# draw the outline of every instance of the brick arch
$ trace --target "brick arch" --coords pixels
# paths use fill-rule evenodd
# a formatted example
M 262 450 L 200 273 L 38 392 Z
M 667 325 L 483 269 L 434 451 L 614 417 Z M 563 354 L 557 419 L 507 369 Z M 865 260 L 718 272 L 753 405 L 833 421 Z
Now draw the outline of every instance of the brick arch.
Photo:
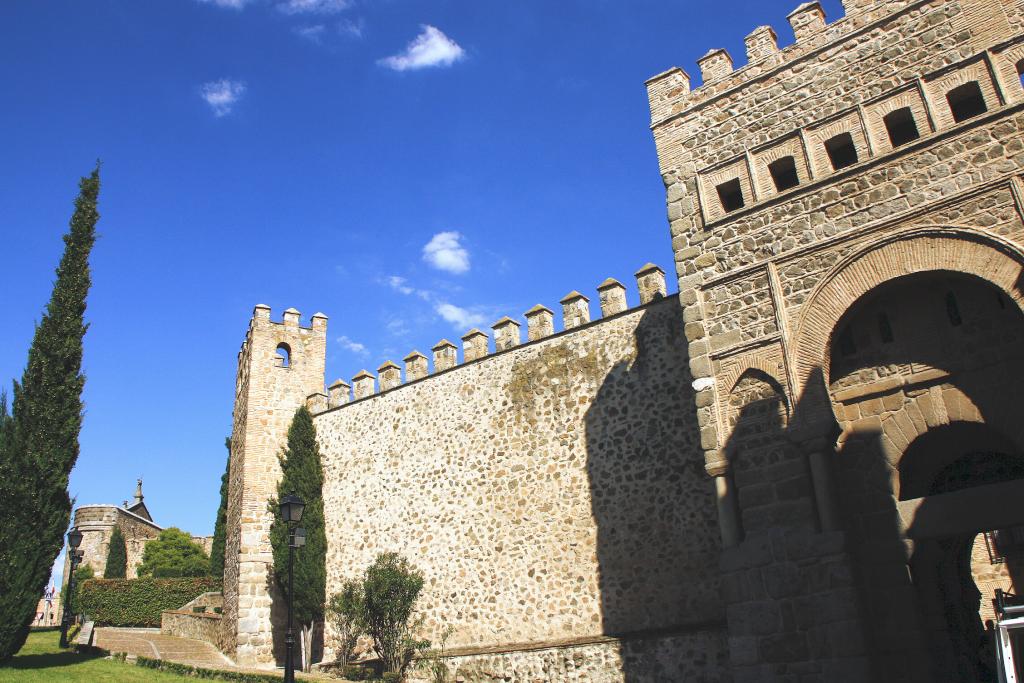
M 801 311 L 793 343 L 797 386 L 795 393 L 804 425 L 821 424 L 821 420 L 832 415 L 825 383 L 829 372 L 831 334 L 843 315 L 863 296 L 881 284 L 902 276 L 933 271 L 945 271 L 973 275 L 999 288 L 1024 312 L 1024 255 L 1018 247 L 996 235 L 963 227 L 926 227 L 883 237 L 845 258 L 832 269 L 812 291 Z

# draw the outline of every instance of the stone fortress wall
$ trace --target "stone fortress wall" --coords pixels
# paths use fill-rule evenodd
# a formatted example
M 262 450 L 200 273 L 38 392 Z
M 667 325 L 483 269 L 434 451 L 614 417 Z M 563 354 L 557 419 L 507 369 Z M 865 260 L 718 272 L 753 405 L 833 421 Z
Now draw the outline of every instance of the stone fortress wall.
M 1019 0 L 843 0 L 845 16 L 828 24 L 818 2 L 804 3 L 788 16 L 796 42 L 780 49 L 772 27 L 758 27 L 747 38 L 748 65 L 735 70 L 725 50 L 713 50 L 699 60 L 704 85 L 696 89 L 677 67 L 647 81 L 653 129 L 664 184 L 680 293 L 667 297 L 660 269 L 639 270 L 640 308 L 627 309 L 622 285 L 608 280 L 599 287 L 602 319 L 590 322 L 587 298 L 574 291 L 562 301 L 564 330 L 556 333 L 553 311 L 540 305 L 527 312 L 527 343 L 514 319 L 495 322 L 494 337 L 471 329 L 458 347 L 445 339 L 433 348 L 433 374 L 425 354 L 412 352 L 401 369 L 394 361 L 323 388 L 326 318 L 318 313 L 305 328 L 292 308 L 279 324 L 259 305 L 239 356 L 232 448 L 224 618 L 225 639 L 239 664 L 268 667 L 279 659 L 266 503 L 279 476 L 276 460 L 294 410 L 305 402 L 314 413 L 325 462 L 330 591 L 360 572 L 379 551 L 398 550 L 425 571 L 424 611 L 430 631 L 454 625 L 450 665 L 470 680 L 730 680 L 925 681 L 953 672 L 972 681 L 979 649 L 958 640 L 943 616 L 979 608 L 940 602 L 956 592 L 951 551 L 936 539 L 963 539 L 1024 522 L 975 503 L 1006 481 L 1024 442 L 1013 380 L 1024 367 L 1022 354 L 1024 169 L 1024 3 Z M 996 478 L 980 481 L 964 463 L 962 446 Z M 914 515 L 935 509 L 930 529 Z
M 156 524 L 115 505 L 84 505 L 75 509 L 73 523 L 83 534 L 79 550 L 83 552 L 83 563 L 92 567 L 96 577 L 102 578 L 105 570 L 111 535 L 115 527 L 119 527 L 125 539 L 127 562 L 126 578 L 136 578 L 138 568 L 141 563 L 146 541 L 157 538 L 162 528 Z M 69 559 L 66 555 L 62 582 L 66 583 L 69 576 Z
M 562 300 L 563 330 L 556 331 L 554 312 L 541 305 L 528 311 L 525 344 L 517 321 L 505 317 L 494 325 L 495 348 L 485 333 L 473 329 L 463 337 L 463 363 L 457 363 L 456 346 L 444 340 L 433 348 L 433 374 L 423 353 L 406 356 L 405 382 L 396 363 L 384 362 L 377 377 L 362 370 L 350 385 L 340 381 L 304 399 L 313 411 L 325 467 L 324 500 L 328 523 L 328 594 L 361 573 L 379 552 L 399 551 L 421 569 L 428 582 L 421 602 L 427 635 L 437 640 L 446 627 L 452 626 L 450 667 L 477 680 L 520 680 L 529 673 L 570 665 L 581 675 L 589 671 L 602 680 L 619 680 L 642 669 L 649 679 L 720 679 L 725 653 L 717 574 L 718 541 L 713 490 L 694 458 L 700 437 L 687 406 L 693 395 L 681 338 L 683 328 L 677 296 L 666 296 L 663 271 L 649 264 L 637 273 L 641 306 L 629 308 L 625 286 L 611 279 L 599 285 L 601 319 L 590 321 L 589 299 L 575 291 Z M 288 375 L 268 357 L 260 373 Z M 327 632 L 328 658 L 334 634 Z M 258 376 L 254 362 L 248 379 Z
M 780 50 L 772 27 L 757 27 L 746 39 L 748 64 L 736 70 L 725 50 L 712 50 L 699 60 L 703 85 L 692 90 L 687 73 L 677 67 L 648 80 L 653 132 L 664 182 L 692 374 L 701 389 L 694 400 L 707 473 L 715 480 L 723 545 L 722 572 L 733 672 L 739 681 L 802 675 L 834 680 L 934 680 L 959 668 L 946 626 L 929 618 L 922 555 L 930 539 L 914 539 L 899 516 L 901 476 L 906 484 L 905 455 L 930 432 L 969 423 L 1001 431 L 1006 453 L 1021 453 L 1020 417 L 992 398 L 1014 391 L 1006 378 L 1019 376 L 1014 313 L 1020 306 L 1024 100 L 1024 4 L 1016 0 L 842 0 L 846 16 L 828 24 L 818 2 L 806 2 L 788 16 L 796 42 Z M 932 330 L 933 348 L 911 337 Z M 836 358 L 852 365 L 853 374 L 842 378 Z M 898 301 L 920 318 L 898 317 Z M 876 305 L 869 319 L 854 309 Z M 986 362 L 969 362 L 980 351 Z

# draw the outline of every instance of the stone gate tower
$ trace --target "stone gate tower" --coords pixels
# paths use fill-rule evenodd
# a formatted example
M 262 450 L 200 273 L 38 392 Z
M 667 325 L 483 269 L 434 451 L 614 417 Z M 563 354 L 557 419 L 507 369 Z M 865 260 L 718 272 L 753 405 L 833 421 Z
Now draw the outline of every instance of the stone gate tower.
M 994 509 L 987 501 L 1012 500 L 1001 486 L 1022 475 L 1024 440 L 1016 395 L 1021 369 L 1024 130 L 1024 4 L 1018 0 L 842 0 L 846 16 L 829 24 L 818 2 L 804 2 L 788 16 L 796 42 L 781 50 L 771 26 L 756 27 L 746 38 L 747 64 L 735 70 L 729 52 L 714 48 L 698 61 L 703 84 L 692 90 L 688 73 L 676 67 L 647 81 L 653 128 L 664 182 L 706 471 L 714 479 L 723 547 L 721 569 L 734 680 L 989 680 L 978 601 L 969 553 L 979 534 L 1024 522 L 1021 512 Z
M 312 315 L 310 327 L 300 326 L 300 313 L 294 309 L 285 310 L 282 322 L 271 322 L 270 307 L 257 305 L 238 358 L 231 450 L 224 589 L 223 649 L 234 656 L 237 663 L 244 666 L 266 666 L 274 661 L 271 621 L 271 579 L 272 555 L 269 532 L 272 517 L 267 508 L 269 498 L 275 494 L 280 475 L 277 457 L 286 442 L 287 431 L 296 409 L 305 403 L 307 395 L 323 392 L 325 366 L 327 317 L 319 313 Z

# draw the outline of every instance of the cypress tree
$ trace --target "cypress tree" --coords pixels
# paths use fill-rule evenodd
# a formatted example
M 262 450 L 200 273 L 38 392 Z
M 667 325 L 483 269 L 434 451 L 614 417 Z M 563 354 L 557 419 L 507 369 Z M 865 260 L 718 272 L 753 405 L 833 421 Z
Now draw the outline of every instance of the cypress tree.
M 303 670 L 308 670 L 311 663 L 311 643 L 314 627 L 323 621 L 326 597 L 326 542 L 322 496 L 323 476 L 321 456 L 318 448 L 312 416 L 306 407 L 302 406 L 296 412 L 288 432 L 287 447 L 279 457 L 282 471 L 277 498 L 270 501 L 273 522 L 270 533 L 274 562 L 274 575 L 282 594 L 286 594 L 288 579 L 288 529 L 286 523 L 281 520 L 276 501 L 293 492 L 307 503 L 300 524 L 306 533 L 306 545 L 295 550 L 293 607 L 295 619 L 302 629 Z
M 94 242 L 100 181 L 98 165 L 91 175 L 81 179 L 80 186 L 50 300 L 34 334 L 22 380 L 14 384 L 11 418 L 0 418 L 0 423 L 7 423 L 0 460 L 0 548 L 0 664 L 9 660 L 25 642 L 38 600 L 44 590 L 68 528 L 72 503 L 67 490 L 69 475 L 77 459 L 83 407 L 81 397 L 85 379 L 81 371 L 86 302 L 90 284 L 89 256 Z
M 230 470 L 230 460 L 231 440 L 228 436 L 224 441 L 228 452 L 225 471 L 222 476 L 220 492 L 220 502 L 217 514 L 210 556 L 210 576 L 223 578 L 225 557 L 227 504 Z
M 126 543 L 123 535 L 119 527 L 115 526 L 111 535 L 107 558 L 104 573 L 104 578 L 109 579 L 126 578 L 127 562 Z

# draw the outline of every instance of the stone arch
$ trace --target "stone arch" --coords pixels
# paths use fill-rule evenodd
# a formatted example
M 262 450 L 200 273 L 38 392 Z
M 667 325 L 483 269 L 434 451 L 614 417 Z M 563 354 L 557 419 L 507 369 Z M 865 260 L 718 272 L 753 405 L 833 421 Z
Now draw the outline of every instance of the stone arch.
M 972 275 L 988 282 L 1000 289 L 1024 312 L 1024 283 L 1022 279 L 1024 256 L 1018 247 L 993 234 L 961 227 L 925 227 L 882 237 L 842 260 L 814 288 L 802 309 L 794 337 L 796 386 L 795 391 L 800 408 L 799 420 L 802 426 L 834 424 L 830 402 L 823 379 L 829 372 L 829 349 L 833 330 L 852 305 L 874 288 L 898 277 L 931 271 L 947 271 Z

